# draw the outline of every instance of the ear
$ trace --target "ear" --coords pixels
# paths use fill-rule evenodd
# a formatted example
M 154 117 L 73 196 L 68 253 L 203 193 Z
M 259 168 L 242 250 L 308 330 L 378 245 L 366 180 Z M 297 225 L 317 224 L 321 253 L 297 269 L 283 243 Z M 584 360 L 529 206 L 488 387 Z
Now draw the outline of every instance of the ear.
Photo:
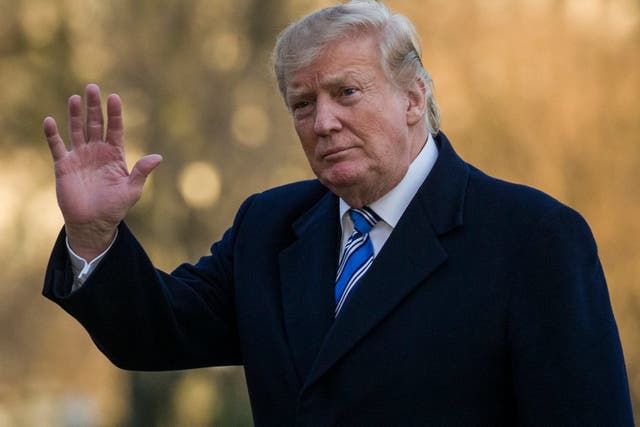
M 407 112 L 406 110 L 407 124 L 411 127 L 423 119 L 426 109 L 427 88 L 422 78 L 416 78 L 414 82 L 409 87 L 406 92 L 407 96 Z

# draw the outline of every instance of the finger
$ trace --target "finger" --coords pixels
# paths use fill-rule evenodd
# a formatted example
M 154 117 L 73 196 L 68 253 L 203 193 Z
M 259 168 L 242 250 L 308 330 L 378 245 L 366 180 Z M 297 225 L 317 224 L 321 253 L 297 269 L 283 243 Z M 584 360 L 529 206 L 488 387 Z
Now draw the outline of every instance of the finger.
M 120 98 L 117 94 L 111 94 L 107 99 L 107 117 L 108 115 L 107 126 L 106 141 L 117 146 L 124 146 L 124 129 L 122 113 L 122 104 Z
M 68 101 L 68 109 L 69 129 L 72 148 L 78 147 L 85 143 L 86 140 L 82 116 L 82 101 L 81 97 L 77 95 L 72 95 Z
M 142 191 L 142 188 L 148 175 L 160 164 L 163 159 L 161 155 L 157 154 L 152 154 L 143 157 L 137 161 L 133 168 L 129 177 L 130 190 L 139 197 Z
M 95 84 L 88 84 L 85 89 L 86 97 L 87 118 L 86 123 L 86 133 L 88 142 L 102 142 L 104 133 L 103 118 L 100 95 L 100 88 Z
M 62 158 L 66 155 L 67 151 L 62 139 L 59 134 L 55 120 L 51 117 L 46 117 L 44 120 L 43 127 L 44 131 L 51 153 L 53 157 L 54 161 L 56 161 Z

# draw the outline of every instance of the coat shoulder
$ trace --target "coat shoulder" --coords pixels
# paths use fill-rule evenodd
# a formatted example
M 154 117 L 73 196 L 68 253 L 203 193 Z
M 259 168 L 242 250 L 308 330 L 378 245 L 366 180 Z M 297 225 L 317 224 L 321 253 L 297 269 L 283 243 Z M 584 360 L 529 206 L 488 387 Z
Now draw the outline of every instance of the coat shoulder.
M 584 221 L 580 214 L 572 208 L 550 195 L 538 189 L 522 184 L 510 182 L 493 177 L 470 165 L 469 185 L 467 191 L 467 202 L 471 208 L 482 206 L 487 215 L 502 215 L 512 217 L 535 219 L 542 219 L 550 215 L 559 214 L 569 216 Z
M 244 225 L 253 224 L 262 228 L 276 230 L 289 229 L 294 222 L 311 210 L 327 197 L 334 197 L 330 191 L 317 180 L 306 180 L 275 187 L 253 195 L 246 200 L 238 213 Z
M 258 209 L 265 216 L 275 215 L 279 216 L 291 214 L 294 217 L 298 216 L 312 208 L 315 205 L 325 196 L 331 192 L 317 180 L 306 180 L 287 184 L 269 189 L 253 196 L 252 208 Z
M 286 184 L 266 190 L 256 195 L 260 198 L 266 201 L 282 203 L 287 201 L 293 203 L 304 203 L 308 200 L 312 201 L 316 201 L 327 193 L 329 190 L 316 179 L 310 179 Z

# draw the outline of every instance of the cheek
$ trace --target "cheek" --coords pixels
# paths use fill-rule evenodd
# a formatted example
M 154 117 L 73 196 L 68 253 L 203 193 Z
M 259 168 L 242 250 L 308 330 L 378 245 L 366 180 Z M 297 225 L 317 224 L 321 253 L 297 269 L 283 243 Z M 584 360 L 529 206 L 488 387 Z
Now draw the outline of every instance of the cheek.
M 380 129 L 379 137 L 376 144 L 372 148 L 372 155 L 379 165 L 385 169 L 394 167 L 403 163 L 408 156 L 409 146 L 408 135 L 402 127 L 393 127 L 393 124 L 389 123 L 388 127 Z
M 302 124 L 295 124 L 294 126 L 299 140 L 302 148 L 310 163 L 313 161 L 313 156 L 315 151 L 316 143 L 313 132 L 306 126 Z

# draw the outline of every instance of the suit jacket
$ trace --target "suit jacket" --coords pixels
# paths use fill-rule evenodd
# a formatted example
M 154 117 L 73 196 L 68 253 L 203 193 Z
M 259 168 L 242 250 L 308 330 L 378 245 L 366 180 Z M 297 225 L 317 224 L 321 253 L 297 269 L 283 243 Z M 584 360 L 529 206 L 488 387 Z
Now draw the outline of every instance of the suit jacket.
M 439 159 L 368 271 L 337 318 L 333 319 L 333 291 L 340 239 L 337 197 L 315 180 L 291 184 L 252 196 L 242 204 L 232 226 L 196 265 L 183 264 L 170 274 L 156 270 L 124 223 L 115 244 L 83 287 L 71 294 L 72 275 L 62 233 L 57 242 L 46 273 L 44 293 L 81 322 L 103 353 L 121 369 L 163 370 L 243 363 L 256 425 L 613 425 L 633 425 L 627 380 L 619 338 L 594 240 L 587 224 L 578 213 L 537 190 L 493 179 L 459 158 L 442 132 L 435 138 L 439 149 Z

